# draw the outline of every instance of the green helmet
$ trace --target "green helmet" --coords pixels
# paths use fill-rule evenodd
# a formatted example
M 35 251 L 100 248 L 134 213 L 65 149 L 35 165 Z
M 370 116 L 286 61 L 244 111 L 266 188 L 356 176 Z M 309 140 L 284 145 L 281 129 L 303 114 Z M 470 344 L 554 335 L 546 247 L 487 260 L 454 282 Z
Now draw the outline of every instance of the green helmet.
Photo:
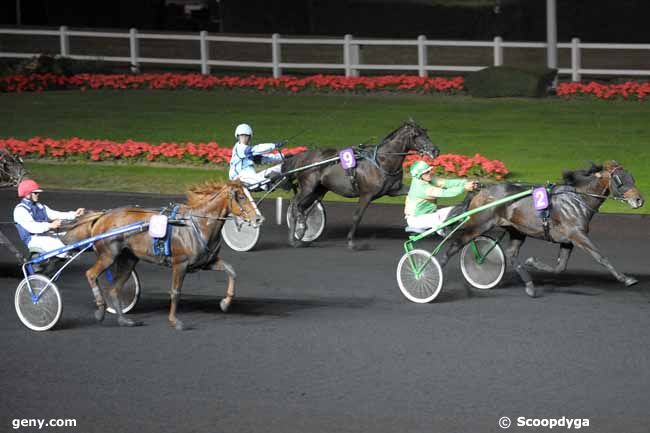
M 430 166 L 425 162 L 421 160 L 418 160 L 411 165 L 410 170 L 411 177 L 419 179 L 421 176 L 432 169 L 432 167 Z

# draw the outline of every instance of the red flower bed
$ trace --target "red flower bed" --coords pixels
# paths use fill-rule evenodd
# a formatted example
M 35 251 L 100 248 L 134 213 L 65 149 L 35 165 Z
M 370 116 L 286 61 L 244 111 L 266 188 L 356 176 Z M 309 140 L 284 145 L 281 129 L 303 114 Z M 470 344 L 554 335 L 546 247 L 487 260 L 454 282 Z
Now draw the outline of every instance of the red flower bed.
M 231 148 L 221 146 L 215 142 L 203 143 L 169 143 L 153 144 L 131 140 L 116 142 L 108 140 L 90 140 L 75 138 L 57 140 L 49 138 L 36 137 L 26 140 L 10 139 L 0 139 L 0 149 L 7 148 L 10 152 L 24 157 L 37 158 L 51 158 L 72 161 L 110 161 L 143 162 L 185 163 L 198 165 L 209 164 L 229 164 L 232 152 Z M 436 168 L 436 173 L 440 175 L 460 176 L 491 177 L 499 180 L 507 176 L 508 170 L 501 161 L 488 159 L 478 154 L 472 157 L 453 154 L 443 154 L 432 160 L 415 154 L 410 154 L 405 158 L 404 167 L 408 168 L 415 160 L 422 159 Z M 291 155 L 306 151 L 307 147 L 295 147 L 281 150 L 284 155 Z
M 426 78 L 409 75 L 394 75 L 371 77 L 348 77 L 337 75 L 317 75 L 301 78 L 290 76 L 284 76 L 279 78 L 251 76 L 246 77 L 234 76 L 225 76 L 221 77 L 197 74 L 165 74 L 139 74 L 135 75 L 125 74 L 106 75 L 98 74 L 81 74 L 70 76 L 47 74 L 16 75 L 0 77 L 0 92 L 44 91 L 42 90 L 78 88 L 82 90 L 107 88 L 112 89 L 203 89 L 226 88 L 252 89 L 261 91 L 278 90 L 293 92 L 308 90 L 323 92 L 334 91 L 373 91 L 380 90 L 426 92 L 454 92 L 463 90 L 463 77 L 445 78 L 440 77 Z
M 563 96 L 567 98 L 574 96 L 591 95 L 604 100 L 616 98 L 645 100 L 650 93 L 650 82 L 639 83 L 639 82 L 628 81 L 622 84 L 618 84 L 606 85 L 595 82 L 585 83 L 559 83 L 556 90 L 558 96 Z
M 146 161 L 167 162 L 171 163 L 180 162 L 195 164 L 225 164 L 229 162 L 231 157 L 231 148 L 223 147 L 215 142 L 203 143 L 169 143 L 153 144 L 131 140 L 120 143 L 108 140 L 88 140 L 76 138 L 58 140 L 49 138 L 34 137 L 28 140 L 8 139 L 0 139 L 0 148 L 7 148 L 13 153 L 22 156 L 40 158 L 53 158 L 67 160 L 116 161 L 142 162 Z M 306 147 L 296 147 L 281 150 L 284 155 L 291 155 L 305 151 Z
M 407 168 L 417 160 L 423 160 L 434 167 L 435 174 L 445 176 L 476 177 L 490 177 L 500 181 L 510 174 L 504 163 L 498 160 L 491 160 L 486 158 L 479 154 L 475 154 L 473 157 L 457 154 L 442 154 L 434 159 L 414 154 L 407 155 L 403 166 Z

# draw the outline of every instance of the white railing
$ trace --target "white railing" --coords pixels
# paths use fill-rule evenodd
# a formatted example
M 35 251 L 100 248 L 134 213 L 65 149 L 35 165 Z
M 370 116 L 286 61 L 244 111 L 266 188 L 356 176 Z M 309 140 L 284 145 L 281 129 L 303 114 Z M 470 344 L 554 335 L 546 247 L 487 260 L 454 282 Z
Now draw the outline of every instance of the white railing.
M 513 42 L 504 42 L 501 37 L 495 37 L 493 41 L 463 41 L 429 40 L 423 35 L 414 40 L 404 39 L 399 40 L 379 39 L 356 39 L 351 35 L 346 35 L 342 38 L 286 38 L 274 33 L 271 37 L 252 37 L 210 36 L 205 30 L 196 35 L 184 35 L 140 33 L 135 29 L 130 29 L 129 33 L 116 32 L 72 31 L 63 26 L 56 30 L 0 29 L 0 34 L 34 36 L 57 36 L 60 41 L 60 55 L 74 59 L 91 60 L 97 59 L 114 62 L 129 62 L 135 71 L 143 63 L 158 64 L 200 65 L 202 74 L 210 74 L 210 66 L 242 67 L 251 68 L 270 69 L 275 77 L 281 76 L 283 69 L 343 70 L 346 76 L 358 76 L 360 71 L 385 70 L 416 71 L 423 78 L 431 71 L 472 72 L 485 68 L 487 65 L 466 66 L 458 65 L 428 65 L 427 47 L 474 47 L 493 48 L 493 65 L 499 66 L 504 64 L 504 48 L 523 48 L 546 49 L 547 43 Z M 582 49 L 633 50 L 650 50 L 650 44 L 605 44 L 583 43 L 575 37 L 570 43 L 559 43 L 558 48 L 571 50 L 570 68 L 558 68 L 559 74 L 570 75 L 573 81 L 580 81 L 582 75 L 639 76 L 650 76 L 650 70 L 622 69 L 582 69 Z M 210 59 L 209 52 L 209 43 L 222 43 L 269 44 L 271 49 L 271 62 L 249 61 L 233 61 Z M 200 49 L 200 59 L 186 59 L 141 57 L 139 48 L 141 40 L 165 40 L 198 41 Z M 290 45 L 337 45 L 342 47 L 343 63 L 291 63 L 282 61 L 282 47 Z M 120 38 L 129 40 L 129 57 L 117 56 L 95 56 L 72 54 L 70 48 L 69 37 Z M 418 64 L 409 64 L 363 64 L 360 53 L 360 46 L 411 46 L 417 49 Z M 29 58 L 39 53 L 0 52 L 0 58 Z

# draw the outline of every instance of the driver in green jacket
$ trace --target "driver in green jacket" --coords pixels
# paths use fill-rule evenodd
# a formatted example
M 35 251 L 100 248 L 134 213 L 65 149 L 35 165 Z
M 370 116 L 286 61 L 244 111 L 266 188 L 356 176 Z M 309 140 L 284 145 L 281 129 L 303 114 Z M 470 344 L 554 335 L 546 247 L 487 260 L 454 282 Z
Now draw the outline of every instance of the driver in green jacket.
M 419 160 L 412 164 L 410 171 L 412 180 L 405 204 L 405 216 L 408 226 L 417 229 L 428 229 L 440 225 L 447 217 L 453 206 L 438 208 L 437 199 L 441 197 L 453 197 L 466 192 L 477 190 L 479 186 L 478 182 L 461 179 L 446 179 L 433 176 L 431 172 L 433 168 L 423 161 Z

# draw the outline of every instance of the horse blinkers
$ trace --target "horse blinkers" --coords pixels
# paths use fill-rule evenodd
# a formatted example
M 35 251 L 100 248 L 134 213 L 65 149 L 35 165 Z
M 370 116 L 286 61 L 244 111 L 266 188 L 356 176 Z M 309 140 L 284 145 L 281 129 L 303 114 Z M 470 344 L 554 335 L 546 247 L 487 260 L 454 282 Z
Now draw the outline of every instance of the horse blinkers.
M 229 189 L 229 196 L 231 203 L 231 212 L 233 208 L 232 203 L 236 203 L 239 208 L 241 217 L 252 225 L 257 226 L 261 224 L 264 220 L 253 198 L 247 188 L 242 186 L 243 193 L 238 189 Z M 251 204 L 252 210 L 247 208 L 247 204 Z
M 436 158 L 439 153 L 439 148 L 433 143 L 429 137 L 426 129 L 419 127 L 418 126 L 414 132 L 413 130 L 412 136 L 417 152 L 423 154 L 432 158 Z
M 644 201 L 640 193 L 636 188 L 634 177 L 621 166 L 619 165 L 609 171 L 609 184 L 610 194 L 616 198 L 625 200 L 633 208 L 638 208 L 643 206 Z

